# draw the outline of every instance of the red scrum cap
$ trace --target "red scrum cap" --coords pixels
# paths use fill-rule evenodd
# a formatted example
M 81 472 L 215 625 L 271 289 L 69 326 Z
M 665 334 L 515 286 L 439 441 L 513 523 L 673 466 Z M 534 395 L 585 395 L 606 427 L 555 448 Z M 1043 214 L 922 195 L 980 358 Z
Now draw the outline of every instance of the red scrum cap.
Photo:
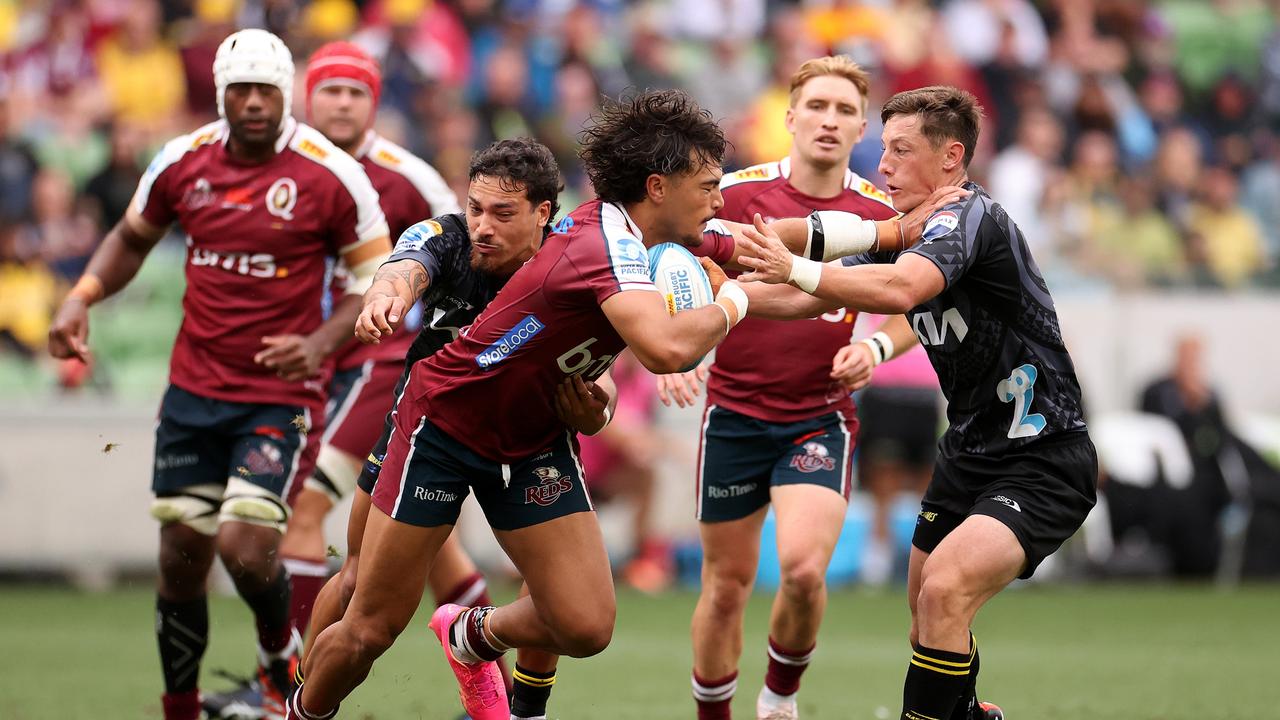
M 310 117 L 312 96 L 316 90 L 328 84 L 335 83 L 353 84 L 363 87 L 371 96 L 376 111 L 381 91 L 381 71 L 378 62 L 355 44 L 344 41 L 334 41 L 324 45 L 313 53 L 308 63 L 305 80 L 307 113 Z

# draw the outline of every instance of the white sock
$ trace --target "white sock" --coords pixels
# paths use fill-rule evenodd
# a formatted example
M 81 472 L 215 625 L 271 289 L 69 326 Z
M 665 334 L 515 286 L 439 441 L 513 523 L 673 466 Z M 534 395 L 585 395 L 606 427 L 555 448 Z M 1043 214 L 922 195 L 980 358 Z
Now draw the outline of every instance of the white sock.
M 789 695 L 780 695 L 774 692 L 766 686 L 763 687 L 759 697 L 759 702 L 770 707 L 788 706 L 796 703 L 796 693 Z

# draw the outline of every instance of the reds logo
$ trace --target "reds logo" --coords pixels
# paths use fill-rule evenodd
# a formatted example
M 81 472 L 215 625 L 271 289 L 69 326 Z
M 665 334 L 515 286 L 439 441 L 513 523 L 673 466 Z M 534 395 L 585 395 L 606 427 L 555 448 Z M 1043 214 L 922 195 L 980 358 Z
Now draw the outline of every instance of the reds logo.
M 534 503 L 544 507 L 553 504 L 562 494 L 570 491 L 573 486 L 572 479 L 563 475 L 554 467 L 546 466 L 535 468 L 534 473 L 541 483 L 537 486 L 525 488 L 525 504 Z
M 285 469 L 282 460 L 282 452 L 277 446 L 269 442 L 262 442 L 258 448 L 249 451 L 245 457 L 245 465 L 250 472 L 255 475 L 284 475 Z
M 189 209 L 194 210 L 205 207 L 213 203 L 214 197 L 212 190 L 211 184 L 206 178 L 200 177 L 194 183 L 184 194 L 182 203 Z
M 811 473 L 821 470 L 832 471 L 835 466 L 835 461 L 830 456 L 829 450 L 822 444 L 815 442 L 807 442 L 803 445 L 804 455 L 797 454 L 792 456 L 790 466 L 804 473 Z

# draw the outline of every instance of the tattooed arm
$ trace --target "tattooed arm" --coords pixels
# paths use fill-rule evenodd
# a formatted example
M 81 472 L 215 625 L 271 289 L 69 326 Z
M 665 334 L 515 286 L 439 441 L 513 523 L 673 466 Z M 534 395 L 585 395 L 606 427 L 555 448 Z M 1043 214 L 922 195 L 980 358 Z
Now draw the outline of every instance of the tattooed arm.
M 386 263 L 379 268 L 369 289 L 363 297 L 364 306 L 355 325 L 355 334 L 363 343 L 378 344 L 383 335 L 388 335 L 398 328 L 407 312 L 426 290 L 429 284 L 429 278 L 426 268 L 417 259 L 408 258 L 398 261 Z

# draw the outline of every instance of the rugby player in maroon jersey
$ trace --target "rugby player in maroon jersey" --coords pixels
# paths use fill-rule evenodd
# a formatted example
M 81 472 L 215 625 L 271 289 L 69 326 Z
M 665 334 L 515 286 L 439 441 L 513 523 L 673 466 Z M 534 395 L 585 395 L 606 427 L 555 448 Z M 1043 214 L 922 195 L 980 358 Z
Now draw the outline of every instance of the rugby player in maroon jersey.
M 365 534 L 362 567 L 347 614 L 317 637 L 305 668 L 307 679 L 290 700 L 291 718 L 329 718 L 407 624 L 417 606 L 431 561 L 456 520 L 462 500 L 473 489 L 497 537 L 524 577 L 531 593 L 502 608 L 442 606 L 431 619 L 473 719 L 506 718 L 500 676 L 493 662 L 511 647 L 535 647 L 581 658 L 601 652 L 612 635 L 615 606 L 608 559 L 582 479 L 574 435 L 556 415 L 556 392 L 566 379 L 600 377 L 625 346 L 651 371 L 672 372 L 689 366 L 716 345 L 746 313 L 742 289 L 715 271 L 716 302 L 671 316 L 650 279 L 646 248 L 662 242 L 714 246 L 711 256 L 726 262 L 737 254 L 737 228 L 708 224 L 722 204 L 719 186 L 724 137 L 713 119 L 681 92 L 651 92 L 603 109 L 584 133 L 583 160 L 598 197 L 571 213 L 458 340 L 416 365 L 396 411 L 396 425 L 374 494 Z M 803 219 L 777 221 L 772 228 L 796 248 L 858 252 L 877 245 L 898 247 L 900 223 L 877 223 L 835 213 L 828 232 Z M 384 266 L 367 295 L 356 333 L 374 343 L 399 324 L 426 275 L 421 264 L 407 260 Z
M 282 717 L 291 661 L 300 646 L 288 623 L 288 582 L 277 553 L 290 502 L 313 466 L 318 445 L 307 433 L 320 427 L 326 381 L 321 362 L 345 341 L 359 308 L 359 296 L 390 248 L 387 227 L 375 191 L 357 162 L 289 114 L 294 65 L 284 42 L 263 30 L 249 29 L 231 35 L 219 47 L 213 67 L 221 119 L 166 144 L 145 173 L 127 214 L 109 233 L 59 311 L 50 333 L 50 350 L 57 357 L 88 357 L 88 306 L 124 288 L 171 224 L 179 222 L 188 239 L 183 321 L 172 354 L 169 388 L 160 407 L 155 455 L 152 514 L 161 522 L 156 626 L 165 688 L 163 707 L 166 720 L 193 720 L 201 714 L 198 686 L 201 659 L 208 642 L 207 577 L 216 553 L 256 619 L 260 678 L 271 717 Z M 329 323 L 322 320 L 326 258 L 339 256 L 355 277 L 351 295 L 339 302 Z
M 697 512 L 703 549 L 702 586 L 692 625 L 694 660 L 692 686 L 700 720 L 726 720 L 737 684 L 744 611 L 757 573 L 761 527 L 771 504 L 776 517 L 781 576 L 770 617 L 765 681 L 757 699 L 757 719 L 790 720 L 798 716 L 796 693 L 814 650 L 826 600 L 825 575 L 846 517 L 851 483 L 851 459 L 859 424 L 849 392 L 867 381 L 871 367 L 885 357 L 872 355 L 869 344 L 850 344 L 856 310 L 840 308 L 793 322 L 748 317 L 718 348 L 710 372 L 697 466 Z M 850 154 L 865 132 L 869 76 L 848 57 L 838 56 L 809 59 L 791 76 L 786 125 L 794 139 L 789 156 L 726 175 L 719 185 L 725 200 L 719 218 L 748 224 L 757 213 L 765 219 L 804 216 L 819 210 L 840 210 L 876 220 L 897 217 L 887 195 L 848 168 Z M 664 389 L 683 406 L 696 386 L 686 377 L 664 376 Z

